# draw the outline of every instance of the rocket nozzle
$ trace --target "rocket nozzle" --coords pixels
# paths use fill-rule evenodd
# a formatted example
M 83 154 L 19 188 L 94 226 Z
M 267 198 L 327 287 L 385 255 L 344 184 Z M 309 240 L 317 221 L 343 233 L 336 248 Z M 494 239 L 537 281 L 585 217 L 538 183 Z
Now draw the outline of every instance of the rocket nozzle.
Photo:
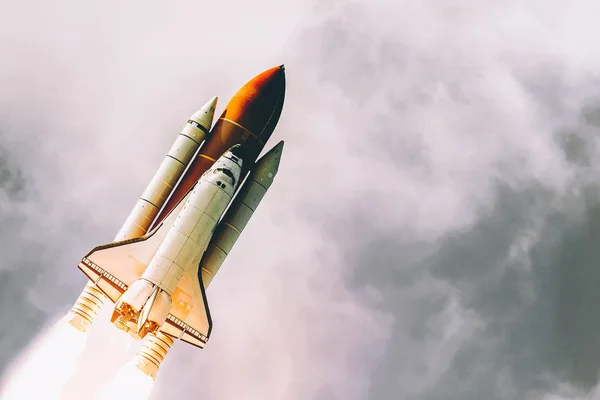
M 146 321 L 140 329 L 139 328 L 138 335 L 142 338 L 143 338 L 148 334 L 156 333 L 158 330 L 159 326 L 156 322 L 152 321 Z
M 174 342 L 173 338 L 159 331 L 155 333 L 148 334 L 144 339 L 140 350 L 134 360 L 137 368 L 145 374 L 155 379 L 158 370 L 168 351 Z
M 69 312 L 68 323 L 81 332 L 86 332 L 93 322 L 96 316 L 102 307 L 106 297 L 91 281 L 87 283 L 82 292 Z
M 111 320 L 112 324 L 119 320 L 124 324 L 130 321 L 136 313 L 136 312 L 132 306 L 126 302 L 120 301 L 115 306 L 113 314 Z

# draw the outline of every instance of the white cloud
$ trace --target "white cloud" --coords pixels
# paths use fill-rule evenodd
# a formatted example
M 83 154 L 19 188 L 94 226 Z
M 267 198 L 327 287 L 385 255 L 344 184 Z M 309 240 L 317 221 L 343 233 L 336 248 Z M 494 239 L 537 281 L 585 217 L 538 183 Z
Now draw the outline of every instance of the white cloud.
M 252 76 L 273 65 L 287 64 L 288 90 L 282 118 L 271 142 L 287 140 L 279 176 L 208 293 L 216 328 L 205 351 L 194 351 L 179 342 L 166 360 L 155 393 L 201 391 L 209 398 L 374 398 L 401 392 L 408 398 L 433 398 L 441 392 L 452 398 L 453 372 L 459 377 L 465 349 L 490 344 L 478 361 L 482 368 L 466 374 L 464 385 L 485 385 L 483 376 L 498 367 L 498 376 L 490 380 L 487 393 L 509 399 L 526 391 L 511 363 L 500 357 L 509 333 L 495 331 L 484 309 L 490 302 L 502 309 L 496 320 L 502 330 L 516 329 L 527 307 L 535 307 L 544 295 L 536 285 L 541 275 L 531 252 L 544 240 L 552 213 L 560 212 L 576 223 L 582 218 L 582 195 L 593 181 L 599 160 L 597 144 L 579 127 L 581 110 L 597 95 L 600 55 L 595 42 L 597 7 L 595 1 L 565 2 L 417 1 L 321 2 L 313 9 L 309 3 L 264 1 L 249 3 L 105 3 L 100 4 L 25 2 L 5 4 L 0 15 L 0 132 L 27 177 L 32 195 L 24 205 L 7 205 L 25 215 L 22 237 L 50 249 L 32 270 L 43 276 L 29 289 L 37 306 L 50 313 L 70 302 L 84 281 L 76 269 L 77 259 L 92 246 L 111 239 L 188 116 L 213 95 L 220 96 L 219 113 L 235 90 Z M 560 142 L 567 128 L 583 135 L 591 166 L 579 167 L 568 161 Z M 466 249 L 464 265 L 475 270 L 456 279 L 435 253 L 449 242 Z M 515 270 L 518 277 L 516 305 L 480 292 L 500 290 Z M 499 183 L 513 190 L 515 216 L 504 210 L 498 218 Z M 388 262 L 371 245 L 383 236 L 398 241 Z M 471 261 L 475 240 L 481 239 L 481 261 Z M 48 276 L 68 289 L 52 291 Z M 465 386 L 460 389 L 463 396 L 482 394 Z M 488 220 L 491 228 L 471 237 Z M 549 195 L 528 194 L 540 187 Z M 410 246 L 425 242 L 426 252 Z M 22 254 L 13 250 L 9 257 L 20 259 Z M 1 270 L 16 270 L 12 263 Z

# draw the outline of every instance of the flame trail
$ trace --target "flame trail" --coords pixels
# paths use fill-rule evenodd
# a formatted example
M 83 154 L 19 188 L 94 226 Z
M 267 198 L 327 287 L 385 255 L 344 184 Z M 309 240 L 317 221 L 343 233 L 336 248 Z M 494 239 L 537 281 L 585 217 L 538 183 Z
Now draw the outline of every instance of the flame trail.
M 135 361 L 130 361 L 121 368 L 113 381 L 106 386 L 100 393 L 99 399 L 104 400 L 113 400 L 119 398 L 125 398 L 129 400 L 144 400 L 149 399 L 154 385 L 154 380 L 149 376 L 140 371 L 136 366 Z
M 66 386 L 61 400 L 97 399 L 115 379 L 115 373 L 137 353 L 141 342 L 132 338 L 109 322 L 112 311 L 111 307 L 105 307 L 89 330 L 87 346 L 81 357 L 77 367 L 77 372 Z M 134 390 L 143 390 L 144 386 L 140 385 L 138 389 L 133 380 L 128 384 L 132 387 L 124 391 Z M 122 395 L 118 395 L 112 399 L 122 399 Z M 137 398 L 134 394 L 133 398 Z
M 86 345 L 87 335 L 78 330 L 68 323 L 69 315 L 60 320 L 30 346 L 3 382 L 3 388 L 0 394 L 0 400 L 27 400 L 37 398 L 42 394 L 45 399 L 54 400 L 60 399 L 64 388 L 66 384 L 76 371 L 77 363 Z
M 87 333 L 82 332 L 69 322 L 73 316 L 69 314 L 48 329 L 42 332 L 24 352 L 0 384 L 0 400 L 28 400 L 42 397 L 51 400 L 79 400 L 84 398 L 145 400 L 149 398 L 154 386 L 154 379 L 142 372 L 137 366 L 140 357 L 131 359 L 139 350 L 141 342 L 128 336 L 108 322 L 108 315 L 112 311 L 108 309 L 103 312 L 105 318 L 99 318 Z M 112 373 L 122 366 L 116 375 Z

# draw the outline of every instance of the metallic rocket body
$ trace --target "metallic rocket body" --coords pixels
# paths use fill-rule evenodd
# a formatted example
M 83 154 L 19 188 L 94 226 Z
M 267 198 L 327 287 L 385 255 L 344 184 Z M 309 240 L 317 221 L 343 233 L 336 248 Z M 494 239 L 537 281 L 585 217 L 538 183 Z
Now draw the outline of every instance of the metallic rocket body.
M 207 342 L 213 327 L 205 291 L 246 226 L 277 174 L 284 143 L 279 143 L 254 164 L 275 128 L 282 110 L 285 93 L 285 73 L 282 65 L 263 72 L 246 83 L 233 97 L 214 126 L 210 129 L 216 102 L 215 97 L 190 118 L 162 163 L 154 177 L 129 215 L 113 242 L 95 247 L 79 262 L 79 268 L 90 280 L 71 311 L 71 324 L 84 332 L 88 328 L 107 296 L 115 305 L 111 321 L 119 328 L 142 340 L 142 346 L 136 357 L 136 366 L 149 376 L 154 377 L 169 349 L 177 339 L 202 348 Z

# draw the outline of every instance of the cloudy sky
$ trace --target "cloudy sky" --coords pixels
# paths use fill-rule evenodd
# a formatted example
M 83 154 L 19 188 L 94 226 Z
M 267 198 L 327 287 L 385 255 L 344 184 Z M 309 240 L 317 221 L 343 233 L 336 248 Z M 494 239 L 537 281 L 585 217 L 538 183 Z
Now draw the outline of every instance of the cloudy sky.
M 62 2 L 0 1 L 0 317 L 0 375 L 44 327 L 68 311 L 86 281 L 76 264 L 91 247 L 111 241 L 187 118 L 214 94 L 220 97 L 217 114 L 242 84 L 266 68 L 286 63 L 287 92 L 283 115 L 270 143 L 286 140 L 283 160 L 275 183 L 207 293 L 215 326 L 205 351 L 178 343 L 163 364 L 152 399 L 187 398 L 192 390 L 205 399 L 397 399 L 422 400 L 571 399 L 600 398 L 597 385 L 600 368 L 600 138 L 600 57 L 597 1 L 519 0 L 416 0 L 200 2 Z

